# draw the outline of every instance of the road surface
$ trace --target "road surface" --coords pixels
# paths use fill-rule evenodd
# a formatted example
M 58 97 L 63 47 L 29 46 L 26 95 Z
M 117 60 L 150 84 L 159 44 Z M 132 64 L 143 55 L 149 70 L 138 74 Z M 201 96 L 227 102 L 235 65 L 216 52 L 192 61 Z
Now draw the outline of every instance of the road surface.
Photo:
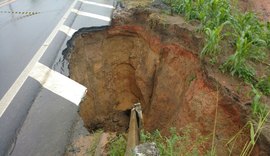
M 69 130 L 75 117 L 79 102 L 85 92 L 85 88 L 57 72 L 64 73 L 62 66 L 67 62 L 63 58 L 63 51 L 66 47 L 66 43 L 72 36 L 76 32 L 80 29 L 95 26 L 102 26 L 110 24 L 110 19 L 113 6 L 113 0 L 17 0 L 7 1 L 3 4 L 1 0 L 0 1 L 0 100 L 0 155 L 5 155 L 8 153 L 14 155 L 24 155 L 31 152 L 31 155 L 35 155 L 39 152 L 45 152 L 50 150 L 52 155 L 63 152 L 63 147 L 66 143 Z M 51 140 L 62 145 L 58 148 L 54 144 L 43 147 Z M 59 129 L 64 130 L 59 133 Z M 41 147 L 45 148 L 39 149 Z
M 73 1 L 74 0 L 17 0 L 16 2 L 12 3 L 0 8 L 0 77 L 1 75 L 0 84 L 0 98 L 2 98 L 24 69 L 46 39 Z M 38 13 L 32 15 L 31 13 Z

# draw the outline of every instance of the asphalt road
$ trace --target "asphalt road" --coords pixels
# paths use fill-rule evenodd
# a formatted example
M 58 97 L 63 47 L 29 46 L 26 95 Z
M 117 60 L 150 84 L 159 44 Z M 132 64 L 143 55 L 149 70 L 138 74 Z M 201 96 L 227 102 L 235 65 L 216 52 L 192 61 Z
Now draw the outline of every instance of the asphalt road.
M 66 75 L 67 60 L 65 60 L 65 50 L 68 39 L 69 41 L 74 33 L 79 34 L 86 31 L 92 31 L 91 27 L 97 27 L 110 25 L 114 1 L 112 0 L 8 0 L 0 1 L 0 155 L 11 155 L 15 156 L 34 155 L 57 155 L 64 152 L 70 134 L 70 130 L 77 115 L 78 106 L 86 90 L 86 88 L 64 76 Z
M 35 54 L 62 17 L 73 1 L 74 0 L 17 0 L 17 1 L 6 5 L 0 8 L 0 100 L 12 85 Z

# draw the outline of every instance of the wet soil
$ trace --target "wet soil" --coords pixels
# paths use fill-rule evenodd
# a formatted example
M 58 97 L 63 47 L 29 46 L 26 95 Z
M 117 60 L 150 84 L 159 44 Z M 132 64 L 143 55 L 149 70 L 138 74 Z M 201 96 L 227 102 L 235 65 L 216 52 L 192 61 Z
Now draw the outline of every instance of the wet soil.
M 180 132 L 182 128 L 189 126 L 191 130 L 205 137 L 211 137 L 215 126 L 216 130 L 215 139 L 217 155 L 228 155 L 226 144 L 230 138 L 236 134 L 243 126 L 248 118 L 250 103 L 250 98 L 248 94 L 250 88 L 239 80 L 231 77 L 220 72 L 218 68 L 202 62 L 198 55 L 203 45 L 203 38 L 195 31 L 195 27 L 185 22 L 184 19 L 178 16 L 169 16 L 154 10 L 137 7 L 127 11 L 123 10 L 114 14 L 113 26 L 109 27 L 95 28 L 90 28 L 85 32 L 76 33 L 71 41 L 70 74 L 71 78 L 79 82 L 88 88 L 87 96 L 80 106 L 80 114 L 84 122 L 85 127 L 90 131 L 98 129 L 115 132 L 125 132 L 128 128 L 129 116 L 128 112 L 132 107 L 134 103 L 141 102 L 143 108 L 144 118 L 144 128 L 149 131 L 157 129 L 161 130 L 164 135 L 168 134 L 169 128 L 176 127 Z M 265 136 L 255 148 L 253 155 L 267 155 L 269 144 L 267 137 Z M 237 141 L 233 155 L 238 155 L 249 135 L 250 134 L 246 133 Z M 211 138 L 200 150 L 201 155 L 211 147 Z

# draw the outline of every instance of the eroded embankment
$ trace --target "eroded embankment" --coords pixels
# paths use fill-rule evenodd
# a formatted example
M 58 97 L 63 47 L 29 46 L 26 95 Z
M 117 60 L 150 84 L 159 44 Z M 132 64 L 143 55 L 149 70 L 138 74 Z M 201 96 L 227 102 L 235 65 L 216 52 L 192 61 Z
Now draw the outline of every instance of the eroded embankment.
M 201 45 L 200 38 L 193 34 L 186 25 L 180 22 L 175 23 L 165 26 L 146 19 L 151 15 L 136 13 L 134 19 L 123 20 L 123 18 L 119 18 L 114 21 L 114 26 L 91 32 L 78 34 L 74 37 L 72 53 L 70 60 L 70 70 L 71 78 L 86 86 L 88 90 L 86 98 L 80 107 L 80 113 L 87 128 L 93 130 L 101 128 L 110 131 L 124 131 L 128 128 L 129 116 L 127 112 L 135 102 L 141 102 L 143 108 L 145 129 L 151 131 L 157 129 L 161 130 L 165 135 L 170 127 L 175 127 L 179 130 L 184 127 L 191 126 L 191 130 L 201 135 L 210 137 L 214 131 L 215 120 L 216 118 L 215 141 L 218 155 L 226 155 L 227 149 L 224 147 L 228 140 L 240 130 L 243 125 L 245 113 L 240 108 L 239 100 L 234 99 L 218 82 L 208 76 L 196 53 Z M 247 135 L 243 135 L 237 142 L 238 151 L 234 151 L 235 154 L 239 153 Z M 211 139 L 202 149 L 208 149 L 211 143 Z M 173 22 L 177 20 L 167 18 Z

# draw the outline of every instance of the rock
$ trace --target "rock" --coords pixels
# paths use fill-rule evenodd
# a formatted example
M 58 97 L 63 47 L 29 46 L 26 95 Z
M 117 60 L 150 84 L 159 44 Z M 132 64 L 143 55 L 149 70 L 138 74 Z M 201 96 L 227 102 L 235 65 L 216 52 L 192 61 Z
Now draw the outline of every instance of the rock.
M 141 144 L 135 147 L 134 151 L 134 155 L 137 156 L 159 156 L 159 152 L 158 148 L 157 148 L 155 143 L 143 143 L 145 144 Z

